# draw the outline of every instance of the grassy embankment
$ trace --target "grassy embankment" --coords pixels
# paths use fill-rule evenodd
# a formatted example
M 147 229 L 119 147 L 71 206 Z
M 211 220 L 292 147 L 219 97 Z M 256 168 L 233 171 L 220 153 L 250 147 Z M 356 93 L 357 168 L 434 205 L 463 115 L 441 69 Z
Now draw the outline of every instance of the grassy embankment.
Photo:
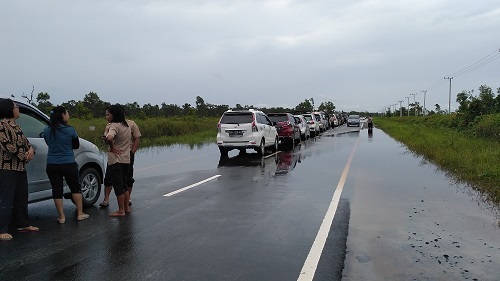
M 190 116 L 184 117 L 170 117 L 168 118 L 162 117 L 143 119 L 131 119 L 135 121 L 139 127 L 142 135 L 140 147 L 159 146 L 177 144 L 195 145 L 204 143 L 215 142 L 217 130 L 217 123 L 219 119 L 214 117 L 202 118 Z M 79 136 L 92 142 L 102 149 L 106 147 L 101 138 L 107 121 L 103 118 L 86 120 L 72 118 L 69 123 L 76 129 Z M 92 126 L 94 129 L 90 129 Z
M 436 164 L 454 178 L 460 181 L 468 183 L 475 189 L 479 191 L 489 200 L 497 204 L 500 204 L 500 144 L 498 140 L 498 132 L 500 128 L 500 123 L 494 122 L 499 116 L 491 116 L 475 124 L 471 124 L 465 129 L 457 125 L 461 130 L 449 128 L 453 126 L 453 117 L 447 116 L 421 116 L 419 117 L 379 117 L 374 119 L 374 124 L 395 139 L 404 144 L 413 152 Z

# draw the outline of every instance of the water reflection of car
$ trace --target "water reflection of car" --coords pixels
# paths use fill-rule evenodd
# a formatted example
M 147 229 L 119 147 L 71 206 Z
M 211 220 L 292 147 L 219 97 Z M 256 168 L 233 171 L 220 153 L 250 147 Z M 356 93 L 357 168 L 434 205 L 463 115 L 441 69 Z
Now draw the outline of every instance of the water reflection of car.
M 16 121 L 20 126 L 35 150 L 36 155 L 33 159 L 26 167 L 28 178 L 28 200 L 30 203 L 48 199 L 52 199 L 52 188 L 46 173 L 46 161 L 48 149 L 43 137 L 43 130 L 49 123 L 49 118 L 39 110 L 30 104 L 13 99 L 19 107 L 21 114 Z M 98 199 L 100 195 L 101 187 L 105 166 L 105 160 L 104 156 L 94 144 L 84 139 L 80 138 L 80 147 L 74 151 L 75 159 L 78 165 L 79 173 L 79 177 L 84 206 L 89 206 L 94 204 Z M 71 193 L 68 187 L 64 186 L 64 198 L 71 198 Z
M 219 160 L 218 167 L 229 167 L 240 166 L 244 167 L 259 166 L 265 166 L 265 158 L 257 154 L 253 153 L 248 153 L 250 154 L 240 152 L 240 153 L 235 156 L 231 157 L 227 157 L 221 156 Z
M 360 116 L 358 115 L 349 115 L 348 119 L 347 120 L 347 127 L 354 126 L 360 127 Z
M 301 136 L 301 140 L 304 141 L 310 138 L 310 130 L 308 122 L 305 119 L 303 115 L 294 115 L 295 120 L 297 123 L 300 129 Z
M 301 154 L 299 153 L 287 152 L 279 152 L 277 158 L 276 168 L 276 172 L 275 174 L 279 175 L 288 173 L 296 167 L 297 163 L 301 163 Z

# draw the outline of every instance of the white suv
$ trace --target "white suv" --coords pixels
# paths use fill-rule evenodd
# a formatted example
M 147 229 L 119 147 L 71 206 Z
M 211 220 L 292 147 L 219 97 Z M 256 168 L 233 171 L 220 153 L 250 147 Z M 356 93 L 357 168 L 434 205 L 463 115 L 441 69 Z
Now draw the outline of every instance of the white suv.
M 218 124 L 217 141 L 221 156 L 227 156 L 229 150 L 237 149 L 245 153 L 247 149 L 255 149 L 259 155 L 264 155 L 266 147 L 273 152 L 277 152 L 278 140 L 278 136 L 276 128 L 274 127 L 275 123 L 270 120 L 266 114 L 260 111 L 250 109 L 248 110 L 226 111 L 222 116 Z

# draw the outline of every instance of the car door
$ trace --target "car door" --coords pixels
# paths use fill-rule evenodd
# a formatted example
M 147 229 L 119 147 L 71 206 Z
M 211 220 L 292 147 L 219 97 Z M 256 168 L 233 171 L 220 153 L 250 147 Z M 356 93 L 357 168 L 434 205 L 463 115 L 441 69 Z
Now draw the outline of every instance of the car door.
M 266 115 L 262 115 L 262 121 L 265 125 L 267 129 L 267 131 L 265 139 L 267 145 L 274 144 L 275 139 L 276 135 L 276 129 L 273 124 L 273 123 Z
M 20 109 L 21 115 L 16 121 L 19 125 L 33 147 L 35 151 L 35 156 L 26 166 L 26 168 L 28 179 L 29 194 L 47 190 L 51 190 L 51 186 L 46 173 L 46 161 L 48 150 L 48 148 L 42 136 L 43 131 L 46 126 L 48 126 L 48 121 L 37 113 L 27 107 L 20 105 Z M 36 198 L 30 198 L 30 200 L 34 200 Z

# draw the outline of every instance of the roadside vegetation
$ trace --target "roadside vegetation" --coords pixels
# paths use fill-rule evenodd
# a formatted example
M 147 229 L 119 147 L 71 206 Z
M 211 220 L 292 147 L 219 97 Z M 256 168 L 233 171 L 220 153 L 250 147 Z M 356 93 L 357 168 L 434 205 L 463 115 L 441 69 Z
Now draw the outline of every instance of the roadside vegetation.
M 481 86 L 479 96 L 475 97 L 470 93 L 463 92 L 457 95 L 457 101 L 460 105 L 459 109 L 451 114 L 434 114 L 426 116 L 407 116 L 399 117 L 399 112 L 388 113 L 381 117 L 374 117 L 374 125 L 383 130 L 396 140 L 406 145 L 411 151 L 422 156 L 427 160 L 434 163 L 447 172 L 454 178 L 460 181 L 466 182 L 479 191 L 489 200 L 500 205 L 500 95 L 494 97 L 490 87 Z M 496 90 L 500 93 L 500 88 Z
M 217 129 L 217 123 L 220 118 L 210 117 L 182 116 L 174 117 L 156 117 L 144 119 L 136 119 L 132 118 L 138 125 L 142 134 L 140 147 L 159 146 L 175 144 L 180 144 L 195 145 L 215 141 Z M 100 149 L 104 149 L 105 145 L 102 140 L 102 136 L 107 122 L 104 118 L 83 119 L 75 118 L 70 118 L 70 125 L 74 126 L 77 131 L 79 136 L 92 142 L 97 145 Z

